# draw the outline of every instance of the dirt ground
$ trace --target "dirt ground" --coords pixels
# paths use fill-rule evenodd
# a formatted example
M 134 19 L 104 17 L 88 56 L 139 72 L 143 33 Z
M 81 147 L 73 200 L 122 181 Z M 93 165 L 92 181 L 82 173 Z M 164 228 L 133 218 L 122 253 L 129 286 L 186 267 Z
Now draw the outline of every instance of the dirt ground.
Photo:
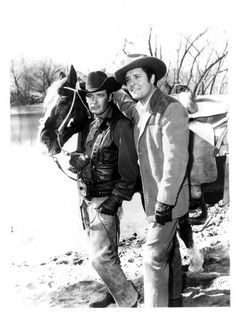
M 36 264 L 25 261 L 21 262 L 13 262 L 11 270 L 11 282 L 16 305 L 41 306 L 53 308 L 79 308 L 83 307 L 87 308 L 90 302 L 94 300 L 105 291 L 105 287 L 95 272 L 90 266 L 87 254 L 85 250 L 78 251 L 71 250 L 49 258 L 49 259 Z M 221 202 L 208 208 L 208 219 L 202 224 L 193 226 L 195 243 L 204 259 L 202 272 L 190 272 L 188 269 L 190 262 L 190 253 L 184 246 L 180 240 L 183 268 L 183 277 L 184 281 L 183 300 L 184 307 L 215 307 L 230 306 L 230 269 L 229 246 L 229 205 L 222 206 Z M 142 245 L 145 243 L 145 237 L 134 233 L 131 237 L 120 240 L 119 253 L 123 268 L 128 278 L 132 280 L 140 294 L 138 307 L 143 308 L 143 299 Z M 114 304 L 110 307 L 116 307 Z

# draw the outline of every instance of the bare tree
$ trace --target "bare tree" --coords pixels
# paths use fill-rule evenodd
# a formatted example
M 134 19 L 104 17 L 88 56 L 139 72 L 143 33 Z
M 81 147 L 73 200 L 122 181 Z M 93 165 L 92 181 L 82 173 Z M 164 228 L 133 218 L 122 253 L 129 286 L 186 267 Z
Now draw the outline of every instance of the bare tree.
M 167 93 L 170 94 L 175 92 L 175 86 L 179 84 L 188 86 L 194 95 L 199 94 L 226 93 L 227 89 L 227 74 L 228 70 L 225 64 L 228 51 L 228 45 L 227 40 L 222 51 L 218 51 L 211 43 L 209 34 L 209 30 L 208 28 L 193 37 L 192 35 L 188 36 L 182 34 L 179 45 L 176 51 L 176 60 L 171 62 L 167 66 L 167 73 L 164 79 L 158 82 L 158 86 Z M 157 36 L 154 32 L 154 27 L 150 25 L 147 41 L 148 54 L 163 60 L 163 52 L 162 45 L 158 43 Z M 122 51 L 126 56 L 129 52 L 130 46 L 135 44 L 127 39 L 125 39 Z
M 13 86 L 15 86 L 15 91 L 16 95 L 20 95 L 22 90 L 21 91 L 20 82 L 21 79 L 22 73 L 20 73 L 18 74 L 15 67 L 15 62 L 12 60 L 11 59 L 10 74 L 13 81 Z
M 44 97 L 48 88 L 59 76 L 60 71 L 65 71 L 65 66 L 57 64 L 50 60 L 36 61 L 32 63 L 27 63 L 23 58 L 19 61 L 11 61 L 11 66 L 10 70 L 11 78 L 11 105 L 21 105 L 30 104 L 41 101 Z
M 28 103 L 29 101 L 30 95 L 30 91 L 33 80 L 30 75 L 26 64 L 24 59 L 21 59 L 19 63 L 16 62 L 12 60 L 11 63 L 10 73 L 11 77 L 11 104 L 15 104 L 24 105 Z
M 161 59 L 162 59 L 162 48 L 160 44 L 159 48 L 159 56 L 158 53 L 158 47 L 157 36 L 156 34 L 153 41 L 153 27 L 151 24 L 149 28 L 148 43 L 148 48 L 150 56 L 157 57 Z
M 222 75 L 223 72 L 225 75 L 224 77 L 225 79 L 227 74 L 228 68 L 222 69 L 224 64 L 225 59 L 228 53 L 227 48 L 228 48 L 228 44 L 227 42 L 223 51 L 219 56 L 217 52 L 215 52 L 217 57 L 211 57 L 206 64 L 204 69 L 199 73 L 198 79 L 193 90 L 193 95 L 200 94 L 205 94 L 207 93 L 212 94 L 215 90 L 218 77 Z M 219 86 L 219 91 L 221 91 L 223 87 Z M 224 81 L 222 82 L 221 80 L 221 86 Z
M 34 80 L 33 84 L 31 88 L 35 91 L 42 94 L 44 97 L 48 88 L 52 83 L 54 81 L 58 78 L 60 71 L 65 71 L 65 67 L 61 65 L 54 63 L 51 59 L 49 60 L 40 61 L 37 65 L 33 65 L 31 69 L 32 74 L 34 78 Z
M 170 88 L 170 93 L 172 92 L 176 84 L 181 84 L 186 85 L 190 88 L 194 95 L 201 94 L 223 93 L 226 91 L 221 86 L 227 79 L 227 73 L 228 69 L 223 67 L 228 51 L 227 52 L 228 45 L 227 40 L 222 52 L 217 51 L 214 47 L 213 49 L 207 37 L 208 29 L 207 29 L 192 39 L 191 36 L 183 36 L 183 41 L 181 41 L 177 51 L 177 59 L 176 66 L 172 68 L 170 72 L 172 75 L 167 77 L 168 84 Z M 223 75 L 224 79 L 222 82 L 222 76 Z

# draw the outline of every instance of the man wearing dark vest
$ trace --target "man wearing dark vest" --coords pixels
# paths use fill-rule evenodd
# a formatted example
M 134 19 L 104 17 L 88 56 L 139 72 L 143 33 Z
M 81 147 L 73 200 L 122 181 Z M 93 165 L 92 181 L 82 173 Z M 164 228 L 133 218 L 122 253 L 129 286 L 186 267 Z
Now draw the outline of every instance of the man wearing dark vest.
M 116 81 L 114 77 L 108 77 L 103 71 L 90 72 L 83 88 L 79 93 L 85 93 L 86 101 L 93 116 L 93 120 L 88 125 L 80 135 L 80 146 L 79 152 L 71 157 L 70 162 L 73 169 L 78 175 L 78 183 L 80 195 L 82 216 L 83 223 L 88 233 L 90 249 L 90 259 L 93 267 L 104 282 L 109 292 L 99 300 L 91 304 L 90 307 L 105 307 L 114 302 L 120 307 L 137 307 L 137 302 L 138 294 L 131 282 L 128 281 L 121 267 L 117 249 L 119 233 L 119 214 L 123 200 L 131 200 L 133 195 L 139 172 L 137 161 L 137 154 L 135 149 L 133 131 L 131 121 L 124 116 L 113 103 L 112 98 L 112 92 L 120 89 L 121 85 Z

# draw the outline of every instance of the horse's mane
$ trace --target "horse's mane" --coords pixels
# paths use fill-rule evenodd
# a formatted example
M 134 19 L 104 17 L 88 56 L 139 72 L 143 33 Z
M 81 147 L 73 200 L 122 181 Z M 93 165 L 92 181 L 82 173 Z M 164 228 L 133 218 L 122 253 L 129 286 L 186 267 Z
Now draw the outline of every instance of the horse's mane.
M 55 105 L 54 101 L 55 97 L 57 97 L 59 96 L 58 91 L 63 85 L 67 80 L 66 76 L 65 78 L 58 80 L 52 83 L 47 90 L 46 96 L 45 96 L 43 104 L 44 107 L 49 108 L 47 107 L 51 104 L 49 103 L 54 103 Z
M 52 83 L 50 87 L 47 90 L 46 97 L 45 95 L 43 106 L 48 109 L 52 103 L 54 106 L 55 102 L 55 98 L 57 99 L 59 96 L 58 91 L 63 85 L 67 80 L 67 77 L 66 77 Z
M 43 125 L 47 119 L 51 114 L 51 112 L 54 107 L 57 103 L 60 97 L 59 93 L 58 92 L 59 90 L 67 80 L 67 77 L 66 77 L 52 83 L 50 87 L 47 90 L 47 91 L 46 95 L 44 99 L 43 106 L 45 109 L 45 113 L 44 117 L 40 120 L 41 125 Z

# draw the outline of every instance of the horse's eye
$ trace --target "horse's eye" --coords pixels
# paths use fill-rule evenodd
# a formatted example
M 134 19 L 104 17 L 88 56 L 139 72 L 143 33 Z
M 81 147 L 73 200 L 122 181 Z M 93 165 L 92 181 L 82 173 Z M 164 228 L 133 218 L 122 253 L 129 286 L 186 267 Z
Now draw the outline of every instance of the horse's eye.
M 58 90 L 58 94 L 61 96 L 68 95 L 68 90 L 67 90 L 62 87 L 61 86 Z

